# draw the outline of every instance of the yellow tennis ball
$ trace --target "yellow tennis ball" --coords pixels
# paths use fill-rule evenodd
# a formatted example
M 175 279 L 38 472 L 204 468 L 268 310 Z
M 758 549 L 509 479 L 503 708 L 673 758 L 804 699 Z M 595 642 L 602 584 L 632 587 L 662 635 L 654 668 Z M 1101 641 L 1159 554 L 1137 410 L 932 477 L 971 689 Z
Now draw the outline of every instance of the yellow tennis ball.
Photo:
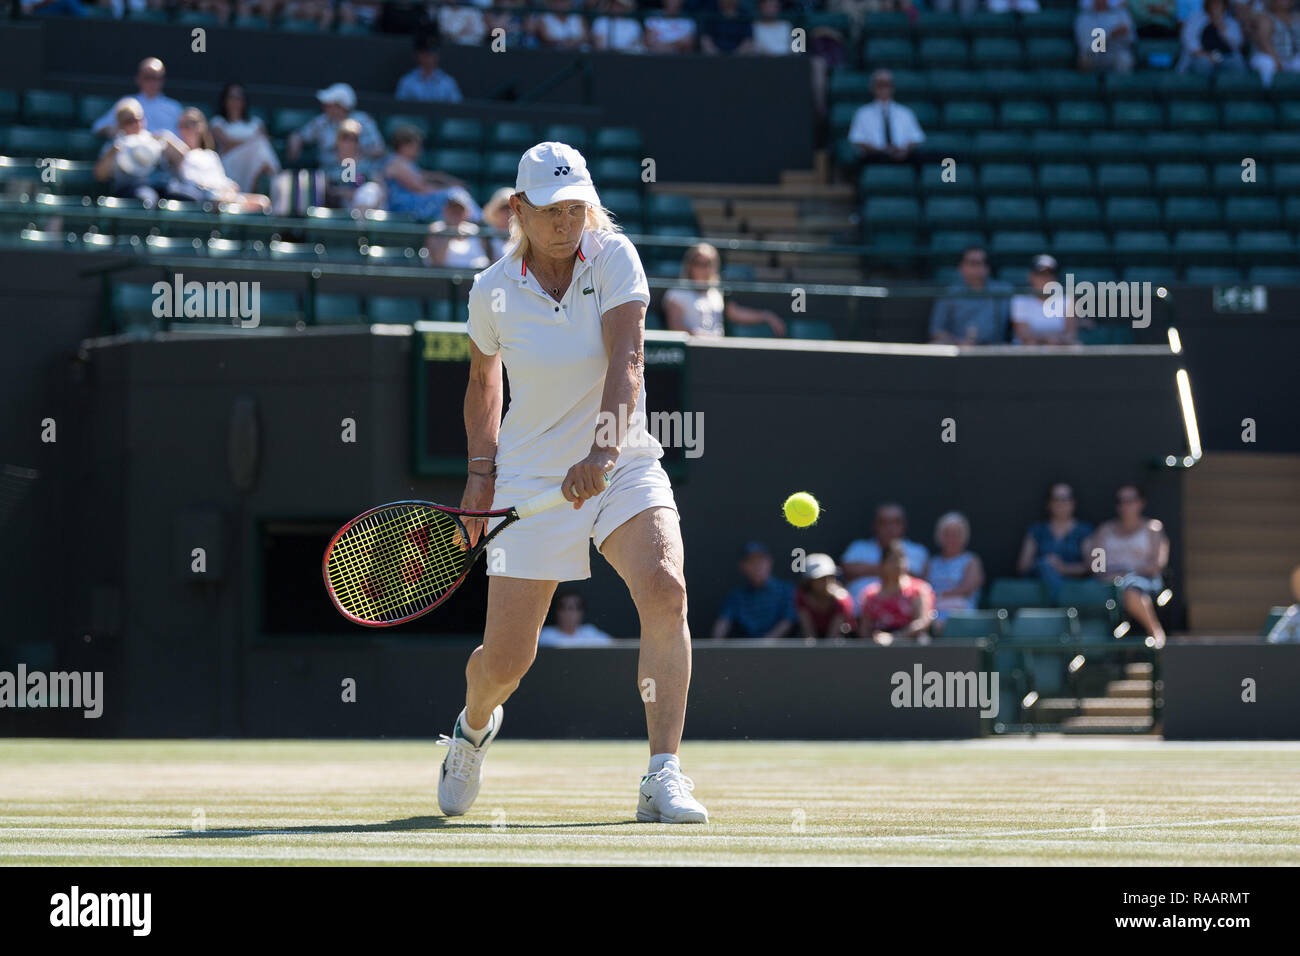
M 810 494 L 806 492 L 798 492 L 789 496 L 784 503 L 784 514 L 789 523 L 797 527 L 808 527 L 817 521 L 820 509 L 817 500 Z

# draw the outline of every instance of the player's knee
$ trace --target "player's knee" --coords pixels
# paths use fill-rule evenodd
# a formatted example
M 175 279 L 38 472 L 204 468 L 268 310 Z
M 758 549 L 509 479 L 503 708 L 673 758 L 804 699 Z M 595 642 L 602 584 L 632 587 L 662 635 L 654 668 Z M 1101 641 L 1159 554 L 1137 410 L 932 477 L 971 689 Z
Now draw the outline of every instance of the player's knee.
M 492 653 L 484 651 L 480 657 L 479 666 L 481 675 L 494 685 L 506 685 L 518 683 L 528 671 L 534 659 L 535 654 L 519 652 L 505 653 L 500 652 Z
M 679 569 L 662 562 L 647 576 L 638 589 L 636 604 L 642 617 L 685 619 L 687 611 L 687 598 L 684 578 Z

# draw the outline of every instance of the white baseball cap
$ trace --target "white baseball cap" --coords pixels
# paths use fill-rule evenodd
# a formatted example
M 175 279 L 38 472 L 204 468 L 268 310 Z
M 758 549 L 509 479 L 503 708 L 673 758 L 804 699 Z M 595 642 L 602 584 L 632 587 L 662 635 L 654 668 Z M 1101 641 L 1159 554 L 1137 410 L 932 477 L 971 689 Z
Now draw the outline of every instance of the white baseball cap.
M 515 191 L 524 193 L 530 203 L 539 207 L 566 200 L 580 200 L 599 207 L 600 201 L 585 159 L 578 150 L 566 144 L 557 142 L 542 142 L 529 149 L 521 158 L 518 168 Z
M 349 84 L 340 82 L 318 91 L 317 96 L 319 103 L 336 103 L 350 110 L 356 106 L 356 93 Z
M 807 556 L 804 577 L 810 580 L 833 576 L 836 572 L 836 563 L 829 555 L 822 553 L 815 553 Z

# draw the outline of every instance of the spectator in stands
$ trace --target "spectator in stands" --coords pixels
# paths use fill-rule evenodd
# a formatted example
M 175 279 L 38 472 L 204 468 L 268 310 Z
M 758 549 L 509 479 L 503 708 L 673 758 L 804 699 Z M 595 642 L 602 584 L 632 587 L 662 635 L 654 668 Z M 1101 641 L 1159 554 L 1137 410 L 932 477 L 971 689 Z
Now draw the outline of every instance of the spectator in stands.
M 1291 591 L 1297 602 L 1288 607 L 1285 613 L 1270 630 L 1267 636 L 1268 643 L 1300 643 L 1300 565 L 1293 570 L 1291 578 Z
M 1052 298 L 1045 289 L 1051 283 L 1058 282 L 1056 261 L 1051 255 L 1039 255 L 1034 259 L 1028 274 L 1028 283 L 1035 291 L 1034 295 L 1019 294 L 1012 297 L 1009 308 L 1014 344 L 1027 345 L 1069 345 L 1078 343 L 1076 318 L 1072 301 L 1064 301 L 1064 296 Z
M 501 38 L 505 50 L 515 50 L 535 47 L 538 43 L 530 31 L 530 16 L 522 9 L 531 4 L 525 0 L 497 0 L 492 9 L 485 11 L 484 16 L 489 35 L 494 43 L 493 30 L 502 30 Z
M 399 100 L 459 103 L 463 99 L 460 89 L 454 78 L 440 68 L 440 51 L 436 40 L 428 37 L 419 37 L 415 45 L 416 67 L 400 79 L 394 97 Z
M 105 145 L 99 156 L 93 171 L 96 180 L 107 185 L 108 194 L 117 197 L 139 199 L 147 205 L 155 205 L 159 197 L 159 190 L 165 183 L 166 177 L 162 162 L 166 141 L 162 137 L 175 137 L 170 131 L 150 132 L 145 127 L 142 105 L 135 99 L 128 97 L 116 104 L 112 126 L 116 133 L 112 141 Z
M 1266 10 L 1256 15 L 1253 43 L 1255 50 L 1249 63 L 1260 75 L 1262 84 L 1266 87 L 1270 86 L 1277 72 L 1300 72 L 1300 17 L 1293 8 L 1293 0 L 1266 0 Z
M 1002 344 L 1007 341 L 1009 321 L 1009 298 L 989 295 L 971 295 L 967 293 L 1012 292 L 1007 283 L 989 279 L 988 252 L 981 246 L 971 246 L 963 251 L 958 267 L 961 281 L 949 287 L 949 296 L 936 300 L 930 319 L 931 342 L 938 343 L 972 345 Z
M 711 336 L 725 336 L 724 318 L 738 325 L 758 326 L 765 325 L 778 337 L 786 335 L 786 325 L 773 311 L 742 306 L 734 301 L 725 301 L 720 288 L 720 256 L 713 244 L 701 243 L 688 248 L 683 260 L 681 276 L 696 283 L 708 283 L 703 287 L 670 289 L 664 294 L 662 306 L 667 327 L 671 330 L 687 332 L 692 335 Z
M 738 638 L 780 639 L 789 635 L 798 622 L 794 601 L 794 587 L 790 583 L 772 577 L 772 556 L 765 546 L 752 541 L 743 550 L 739 568 L 747 582 L 729 592 L 712 632 L 713 639 Z
M 314 143 L 318 151 L 318 165 L 328 173 L 338 164 L 339 158 L 335 148 L 335 140 L 341 123 L 350 118 L 360 126 L 359 157 L 378 158 L 384 154 L 384 141 L 375 122 L 368 114 L 356 110 L 356 94 L 348 83 L 336 83 L 316 93 L 322 111 L 298 130 L 289 135 L 286 147 L 287 158 L 295 163 L 301 155 L 304 143 Z
M 387 209 L 391 212 L 407 215 L 428 222 L 436 220 L 441 213 L 454 187 L 463 187 L 463 181 L 439 172 L 422 170 L 418 164 L 423 147 L 423 137 L 419 130 L 410 125 L 400 125 L 393 130 L 391 139 L 392 153 L 382 165 L 382 178 L 387 197 Z M 470 205 L 475 218 L 480 212 L 476 205 Z
M 568 0 L 547 0 L 546 5 L 549 12 L 534 16 L 531 31 L 540 47 L 553 49 L 574 50 L 585 48 L 588 42 L 587 26 L 583 18 L 574 11 Z
M 211 134 L 204 114 L 196 108 L 188 108 L 183 111 L 178 124 L 180 130 L 179 143 L 169 142 L 165 154 L 173 166 L 174 174 L 167 188 L 168 197 L 185 200 L 220 202 L 233 206 L 242 211 L 270 212 L 271 203 L 268 196 L 243 192 L 236 181 L 227 175 Z
M 999 14 L 1014 12 L 1022 14 L 1031 14 L 1040 12 L 1040 6 L 1037 0 L 987 0 L 987 10 L 992 13 Z
M 793 26 L 790 21 L 784 18 L 781 0 L 760 0 L 758 7 L 758 16 L 753 27 L 754 53 L 770 55 L 790 55 L 793 51 Z
M 871 83 L 874 98 L 872 103 L 862 106 L 855 112 L 849 132 L 848 138 L 862 161 L 892 163 L 913 161 L 916 157 L 916 149 L 924 140 L 924 133 L 912 109 L 894 101 L 894 76 L 889 70 L 879 69 L 872 74 Z
M 380 180 L 381 172 L 376 161 L 361 154 L 362 126 L 356 119 L 348 118 L 339 123 L 335 143 L 337 161 L 322 170 L 326 183 L 326 203 L 329 207 L 356 210 L 382 208 L 385 200 L 384 190 Z
M 700 51 L 709 54 L 748 54 L 754 52 L 753 21 L 739 9 L 739 0 L 717 0 L 717 10 L 705 19 L 701 29 L 700 42 Z
M 632 15 L 636 9 L 635 0 L 600 0 L 601 15 L 592 20 L 590 35 L 595 50 L 635 53 L 644 51 L 642 23 Z
M 163 62 L 156 58 L 146 58 L 140 62 L 136 75 L 137 93 L 133 98 L 142 110 L 144 129 L 154 133 L 165 131 L 176 133 L 182 107 L 180 103 L 164 95 L 165 69 Z M 119 132 L 116 121 L 119 102 L 96 121 L 92 128 L 93 132 L 110 139 L 116 137 Z
M 540 629 L 538 647 L 581 647 L 608 646 L 614 644 L 611 636 L 590 624 L 584 623 L 585 604 L 581 595 L 574 590 L 562 589 L 555 596 L 553 606 L 553 624 Z
M 900 541 L 894 541 L 886 547 L 880 565 L 880 579 L 869 585 L 863 593 L 859 613 L 859 637 L 873 639 L 877 644 L 888 645 L 898 640 L 914 640 L 920 643 L 929 643 L 928 633 L 934 610 L 934 591 L 927 582 L 908 574 L 909 565 L 906 550 Z
M 943 515 L 936 524 L 935 541 L 938 552 L 930 556 L 923 573 L 924 579 L 929 582 L 934 592 L 934 632 L 940 636 L 949 612 L 955 610 L 973 610 L 985 580 L 982 563 L 978 555 L 968 550 L 970 535 L 969 521 L 961 513 L 953 511 Z
M 1136 33 L 1139 38 L 1170 38 L 1178 35 L 1178 22 L 1177 9 L 1179 4 L 1174 0 L 1127 0 L 1127 6 L 1135 24 Z
M 82 17 L 86 16 L 86 11 L 78 0 L 22 0 L 21 7 L 23 14 L 29 16 L 51 16 Z
M 440 36 L 451 42 L 461 45 L 479 46 L 483 44 L 488 30 L 483 11 L 476 6 L 447 4 L 440 7 L 438 14 L 438 29 Z
M 1017 564 L 1018 573 L 1024 576 L 1033 575 L 1041 579 L 1053 604 L 1059 602 L 1063 580 L 1068 577 L 1077 578 L 1085 576 L 1089 567 L 1084 550 L 1084 542 L 1094 532 L 1092 525 L 1075 519 L 1075 494 L 1069 483 L 1057 482 L 1050 487 L 1046 501 L 1047 520 L 1032 523 L 1023 540 Z
M 907 517 L 901 504 L 885 503 L 878 506 L 874 520 L 874 538 L 853 540 L 840 558 L 849 591 L 855 602 L 860 603 L 861 596 L 867 587 L 879 579 L 884 554 L 893 543 L 898 542 L 903 546 L 910 567 L 924 569 L 930 555 L 922 544 L 906 539 Z
M 1204 0 L 1203 9 L 1189 18 L 1184 24 L 1181 34 L 1182 54 L 1178 66 L 1180 72 L 1190 71 L 1198 74 L 1243 73 L 1247 68 L 1241 52 L 1244 42 L 1244 36 L 1240 25 L 1230 13 L 1227 0 Z
M 1087 71 L 1128 73 L 1134 69 L 1135 61 L 1133 49 L 1136 37 L 1136 29 L 1131 16 L 1120 0 L 1092 0 L 1091 6 L 1082 8 L 1075 20 L 1075 35 L 1080 69 Z M 1103 31 L 1094 38 L 1096 30 Z
M 1116 494 L 1117 517 L 1103 523 L 1083 545 L 1085 553 L 1090 554 L 1096 549 L 1101 549 L 1106 567 L 1096 575 L 1113 582 L 1121 589 L 1124 610 L 1154 639 L 1157 647 L 1164 645 L 1165 634 L 1156 613 L 1153 597 L 1159 595 L 1164 589 L 1162 574 L 1168 562 L 1170 545 L 1160 520 L 1147 518 L 1144 514 L 1145 496 L 1137 484 L 1127 483 L 1118 488 Z
M 441 220 L 432 225 L 426 243 L 429 265 L 452 268 L 482 269 L 491 264 L 483 248 L 478 226 L 471 219 L 481 213 L 478 206 L 468 192 L 462 187 L 453 187 L 446 195 Z
M 646 47 L 651 53 L 671 53 L 692 52 L 696 49 L 697 37 L 696 23 L 693 19 L 681 15 L 684 0 L 663 0 L 662 11 L 650 14 L 644 21 L 644 31 Z
M 482 219 L 483 223 L 502 234 L 498 236 L 482 236 L 483 250 L 491 264 L 504 256 L 510 243 L 509 235 L 513 211 L 508 200 L 515 193 L 512 187 L 502 187 L 496 191 L 488 202 L 484 205 Z
M 802 635 L 807 641 L 825 638 L 844 638 L 856 633 L 856 614 L 850 593 L 836 580 L 836 564 L 828 554 L 815 553 L 807 556 L 804 576 L 795 593 L 795 606 Z
M 262 120 L 249 114 L 247 93 L 241 83 L 228 83 L 222 91 L 216 113 L 211 122 L 211 132 L 226 171 L 244 192 L 252 191 L 261 176 L 273 177 L 281 168 Z

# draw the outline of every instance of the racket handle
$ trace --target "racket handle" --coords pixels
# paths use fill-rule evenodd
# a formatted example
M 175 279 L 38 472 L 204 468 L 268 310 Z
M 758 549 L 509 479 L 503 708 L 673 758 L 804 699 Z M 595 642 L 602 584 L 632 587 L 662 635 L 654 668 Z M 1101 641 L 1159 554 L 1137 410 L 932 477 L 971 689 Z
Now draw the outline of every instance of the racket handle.
M 562 488 L 557 488 L 536 496 L 515 507 L 515 511 L 521 519 L 526 518 L 541 512 L 569 503 L 565 497 Z M 607 487 L 609 482 L 609 475 L 605 473 L 604 478 Z

